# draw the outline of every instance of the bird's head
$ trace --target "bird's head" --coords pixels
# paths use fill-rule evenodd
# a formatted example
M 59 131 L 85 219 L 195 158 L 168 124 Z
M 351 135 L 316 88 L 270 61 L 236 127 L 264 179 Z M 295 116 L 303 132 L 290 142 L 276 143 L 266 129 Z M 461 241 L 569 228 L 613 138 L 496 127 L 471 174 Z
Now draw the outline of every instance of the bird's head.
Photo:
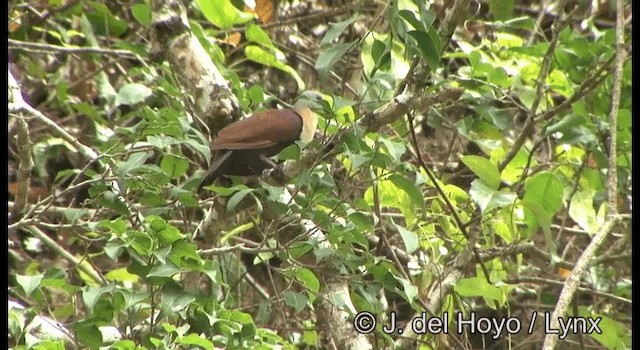
M 294 106 L 294 110 L 303 118 L 303 129 L 301 130 L 300 139 L 303 143 L 308 143 L 313 139 L 318 123 L 317 115 L 312 110 L 313 107 L 318 106 L 319 102 L 323 100 L 322 94 L 314 91 L 307 91 L 300 95 Z

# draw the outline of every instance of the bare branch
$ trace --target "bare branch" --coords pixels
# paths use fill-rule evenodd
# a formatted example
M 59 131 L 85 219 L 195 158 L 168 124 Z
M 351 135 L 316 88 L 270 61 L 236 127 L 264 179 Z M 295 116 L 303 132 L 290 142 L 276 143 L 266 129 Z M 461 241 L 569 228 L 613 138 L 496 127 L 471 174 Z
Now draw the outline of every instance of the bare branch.
M 597 250 L 601 247 L 605 240 L 621 219 L 621 216 L 613 215 L 607 220 L 597 232 L 590 243 L 584 251 L 576 263 L 575 267 L 565 282 L 564 287 L 559 297 L 554 311 L 551 317 L 550 325 L 550 329 L 559 329 L 559 318 L 564 318 L 574 297 L 580 283 L 582 276 L 595 257 Z M 551 333 L 546 335 L 542 349 L 549 350 L 554 349 L 559 339 L 559 335 Z
M 128 50 L 116 49 L 108 49 L 96 47 L 61 46 L 57 45 L 28 42 L 21 41 L 13 39 L 8 39 L 8 48 L 11 49 L 36 53 L 53 54 L 59 53 L 70 54 L 96 54 L 112 56 L 116 56 L 128 59 L 132 59 L 146 64 L 143 58 L 137 54 Z
M 52 239 L 45 233 L 35 226 L 33 226 L 24 228 L 28 231 L 35 237 L 41 240 L 46 246 L 50 248 L 54 251 L 60 256 L 64 258 L 70 262 L 75 266 L 81 271 L 85 273 L 98 284 L 103 285 L 105 282 L 103 278 L 93 268 L 88 262 L 77 258 L 72 254 L 66 250 L 56 242 Z
M 613 86 L 611 106 L 609 117 L 609 138 L 608 171 L 607 173 L 608 181 L 607 185 L 608 189 L 608 202 L 607 215 L 617 215 L 618 211 L 618 203 L 617 154 L 617 121 L 621 94 L 623 69 L 626 55 L 625 47 L 624 28 L 624 2 L 621 0 L 617 0 L 616 5 L 616 57 L 614 74 L 613 79 Z

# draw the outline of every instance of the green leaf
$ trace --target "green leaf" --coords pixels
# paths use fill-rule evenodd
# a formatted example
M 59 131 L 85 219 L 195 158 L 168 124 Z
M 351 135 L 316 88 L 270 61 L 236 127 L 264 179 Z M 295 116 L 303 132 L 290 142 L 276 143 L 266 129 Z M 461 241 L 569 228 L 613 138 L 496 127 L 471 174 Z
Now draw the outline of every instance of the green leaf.
M 87 321 L 82 321 L 75 325 L 75 335 L 80 343 L 93 348 L 99 348 L 102 344 L 102 334 L 97 326 L 93 322 Z
M 169 245 L 183 237 L 179 230 L 170 224 L 167 223 L 163 218 L 156 216 L 151 216 L 151 215 L 146 218 L 146 222 L 149 226 L 151 235 L 157 237 L 160 247 L 165 247 L 163 246 Z
M 304 267 L 297 270 L 295 277 L 303 286 L 310 290 L 309 296 L 311 303 L 315 299 L 315 295 L 320 289 L 320 283 L 319 281 L 312 271 Z
M 403 278 L 395 278 L 402 284 L 403 288 L 403 292 L 404 296 L 409 303 L 412 303 L 414 299 L 418 294 L 418 290 L 416 286 L 410 281 L 407 280 Z
M 135 342 L 134 342 L 130 340 L 119 340 L 109 346 L 109 347 L 115 350 L 142 350 L 145 348 L 137 348 Z
M 514 0 L 489 0 L 489 7 L 490 11 L 494 17 L 498 20 L 503 21 L 510 19 L 513 13 L 514 5 Z
M 253 323 L 253 320 L 250 314 L 241 311 L 235 310 L 233 310 L 229 316 L 229 320 L 243 324 L 249 324 Z
M 386 138 L 379 138 L 380 142 L 384 145 L 389 155 L 394 161 L 398 163 L 402 162 L 401 156 L 406 152 L 406 147 L 404 143 L 400 142 L 395 142 L 390 140 Z
M 398 15 L 413 27 L 413 30 L 426 32 L 426 28 L 414 12 L 406 9 L 405 9 L 398 11 Z
M 117 170 L 117 175 L 122 176 L 128 173 L 133 170 L 137 169 L 143 165 L 149 157 L 151 157 L 153 153 L 149 151 L 150 152 L 137 152 L 130 154 L 126 161 L 121 163 Z
M 582 116 L 575 114 L 571 113 L 566 115 L 559 121 L 553 124 L 546 128 L 545 133 L 545 137 L 549 136 L 557 132 L 565 133 L 565 132 L 575 128 L 576 127 L 586 124 L 586 119 Z
M 294 144 L 288 146 L 280 152 L 276 157 L 280 160 L 298 160 L 300 156 L 301 152 L 300 148 L 298 145 L 294 143 Z
M 230 0 L 195 0 L 198 6 L 206 18 L 213 24 L 222 29 L 229 29 L 235 25 L 245 23 L 255 18 L 253 14 L 246 13 L 239 10 L 234 6 Z
M 198 142 L 198 141 L 191 139 L 188 140 L 186 140 L 182 143 L 188 146 L 192 149 L 200 154 L 203 158 L 207 159 L 211 159 L 211 152 L 209 146 Z
M 201 270 L 203 267 L 203 263 L 201 258 L 197 253 L 197 247 L 192 243 L 183 240 L 174 243 L 172 247 L 171 252 L 169 258 L 170 261 L 175 264 L 178 268 L 190 270 Z
M 589 333 L 590 336 L 601 344 L 607 349 L 627 349 L 631 348 L 631 340 L 632 340 L 629 328 L 622 323 L 604 315 L 600 314 L 595 314 L 588 308 L 582 305 L 579 309 L 579 316 L 586 319 L 595 319 L 600 318 L 598 325 L 602 331 L 601 333 L 595 332 Z
M 497 190 L 500 184 L 500 173 L 496 165 L 492 163 L 487 159 L 483 157 L 473 155 L 461 156 L 461 161 L 475 174 L 487 185 L 487 187 L 493 190 Z
M 127 24 L 117 17 L 113 15 L 105 4 L 97 2 L 91 2 L 87 4 L 89 10 L 84 13 L 89 22 L 95 31 L 95 36 L 114 36 L 119 37 L 127 32 Z
M 153 267 L 149 272 L 146 277 L 171 277 L 183 271 L 181 271 L 181 270 L 171 263 L 167 262 L 163 264 L 162 265 Z
M 240 335 L 241 338 L 248 339 L 252 339 L 256 336 L 257 330 L 257 326 L 253 323 L 249 323 L 243 325 L 239 335 Z
M 191 30 L 203 47 L 207 52 L 214 62 L 218 67 L 223 66 L 225 61 L 225 57 L 224 53 L 221 48 L 217 45 L 213 44 L 209 39 L 210 35 L 206 34 L 203 28 L 198 22 L 190 20 L 189 22 Z M 228 78 L 227 73 L 225 74 L 223 71 L 223 75 Z
M 177 343 L 180 344 L 190 346 L 195 346 L 203 348 L 206 350 L 214 350 L 215 348 L 212 342 L 196 334 L 192 333 L 182 337 L 177 338 Z
M 267 33 L 258 26 L 254 24 L 249 24 L 246 29 L 245 34 L 248 41 L 257 43 L 264 46 L 269 48 L 273 48 L 274 46 Z
M 138 3 L 140 4 L 135 4 L 131 7 L 131 11 L 134 18 L 141 24 L 146 27 L 150 27 L 152 17 L 151 16 L 151 10 L 149 4 L 143 3 Z
M 250 189 L 245 189 L 238 191 L 235 193 L 233 195 L 229 200 L 227 204 L 227 212 L 233 212 L 239 203 L 249 194 L 255 191 L 255 189 L 249 188 Z
M 187 171 L 189 167 L 189 161 L 181 157 L 174 155 L 165 155 L 161 161 L 160 166 L 166 175 L 173 179 L 183 176 Z
M 498 301 L 501 305 L 505 299 L 505 295 L 501 289 L 488 283 L 484 277 L 477 276 L 472 278 L 463 278 L 457 281 L 454 290 L 463 297 L 482 297 L 486 299 Z
M 317 59 L 315 65 L 316 70 L 323 76 L 328 74 L 331 69 L 342 57 L 348 51 L 352 48 L 353 42 L 351 43 L 343 43 L 331 45 L 323 46 Z
M 98 223 L 97 227 L 106 229 L 113 233 L 117 235 L 120 235 L 126 232 L 126 229 L 127 225 L 122 218 L 117 218 L 113 220 L 103 220 Z
M 389 179 L 393 184 L 404 191 L 409 197 L 413 204 L 417 208 L 424 208 L 424 199 L 421 192 L 418 188 L 413 182 L 402 176 L 395 174 L 391 176 L 390 175 Z
M 349 18 L 343 21 L 335 23 L 330 23 L 330 28 L 326 31 L 325 35 L 321 41 L 321 45 L 329 44 L 340 36 L 341 33 L 351 24 L 355 21 L 361 18 L 357 13 Z
M 398 175 L 394 175 L 388 180 L 383 180 L 378 182 L 378 194 L 380 198 L 380 204 L 384 207 L 398 208 L 406 218 L 407 222 L 413 222 L 416 217 L 415 211 L 423 206 L 423 200 L 420 196 L 420 206 L 416 205 L 417 198 L 415 193 L 416 191 L 411 190 L 410 182 Z M 373 199 L 374 193 L 373 186 L 368 188 L 365 192 L 364 198 L 368 205 L 373 206 L 374 202 Z M 396 182 L 402 186 L 409 185 L 406 187 L 408 191 L 393 183 Z
M 414 232 L 408 230 L 400 225 L 394 224 L 394 225 L 400 234 L 401 237 L 405 246 L 406 251 L 409 255 L 416 251 L 419 247 L 419 239 L 418 235 Z
M 265 101 L 265 96 L 264 91 L 260 85 L 254 85 L 249 88 L 248 93 L 252 103 L 255 104 L 261 103 Z
M 526 205 L 534 204 L 541 207 L 549 216 L 553 216 L 560 208 L 562 204 L 562 200 L 564 193 L 564 187 L 562 183 L 556 175 L 550 172 L 545 171 L 534 175 L 525 183 L 525 193 L 523 199 L 523 203 Z
M 16 274 L 16 282 L 21 286 L 27 297 L 29 297 L 33 291 L 37 289 L 40 285 L 40 284 L 43 279 L 44 275 L 41 274 L 37 275 L 29 276 Z
M 416 41 L 419 51 L 426 60 L 430 67 L 433 72 L 439 67 L 440 63 L 440 51 L 438 43 L 434 41 L 430 35 L 423 31 L 414 30 L 407 33 Z
M 114 317 L 115 313 L 122 309 L 125 303 L 124 298 L 122 294 L 118 292 L 114 292 L 109 295 L 103 297 L 99 299 L 94 308 L 92 315 L 92 321 L 102 323 L 108 323 L 112 322 Z
M 138 276 L 130 273 L 125 269 L 127 268 L 120 268 L 118 269 L 112 270 L 108 272 L 105 276 L 105 279 L 109 281 L 118 282 L 137 282 L 138 280 Z
M 586 189 L 577 191 L 571 199 L 571 205 L 569 211 L 570 217 L 583 229 L 593 234 L 597 232 L 605 220 L 604 214 L 606 205 L 602 205 L 597 212 L 593 204 L 593 200 L 596 193 L 596 189 Z
M 292 307 L 298 312 L 302 311 L 306 307 L 308 300 L 307 296 L 304 294 L 288 290 L 283 293 L 285 302 L 288 306 Z
M 425 27 L 425 28 L 429 28 L 429 29 L 433 27 L 432 25 L 435 21 L 437 17 L 437 13 L 436 12 L 432 10 L 427 8 L 426 3 L 427 2 L 419 2 L 418 5 L 419 5 L 420 15 L 422 23 Z
M 495 208 L 502 208 L 513 204 L 517 198 L 516 194 L 507 192 L 505 193 L 490 188 L 482 181 L 474 180 L 469 191 L 471 197 L 479 206 L 483 213 L 487 212 Z
M 391 52 L 385 43 L 379 40 L 375 39 L 371 48 L 371 56 L 375 64 L 375 65 L 371 72 L 370 76 L 374 76 L 377 70 L 380 69 L 383 71 L 388 71 L 391 67 Z
M 119 106 L 123 105 L 132 106 L 143 102 L 152 95 L 152 90 L 144 85 L 136 83 L 132 83 L 124 85 L 120 89 L 116 97 L 115 104 Z
M 185 311 L 192 302 L 196 299 L 195 296 L 185 292 L 185 290 L 173 280 L 169 280 L 168 282 L 163 284 L 161 294 L 162 292 L 160 308 L 161 313 L 158 317 L 160 318 L 169 317 L 174 314 Z M 185 333 L 188 327 L 184 328 Z
M 104 192 L 103 191 L 102 196 L 99 200 L 100 205 L 113 210 L 122 215 L 129 215 L 129 211 L 125 203 L 112 191 L 108 190 Z
M 619 109 L 618 116 L 618 128 L 619 130 L 630 129 L 632 125 L 632 114 L 630 110 L 628 109 Z
M 291 67 L 281 62 L 277 59 L 275 55 L 264 50 L 258 46 L 250 45 L 245 48 L 245 54 L 248 59 L 258 63 L 276 68 L 292 76 L 296 81 L 299 90 L 305 90 L 305 85 L 303 81 L 296 71 Z
M 112 284 L 100 287 L 95 287 L 89 286 L 85 287 L 82 293 L 82 298 L 89 311 L 92 312 L 96 304 L 103 294 L 107 293 L 111 293 L 114 289 L 115 286 Z
M 73 223 L 80 219 L 88 214 L 88 210 L 86 209 L 82 209 L 66 208 L 63 210 L 63 214 L 67 220 L 69 222 Z
M 511 86 L 512 84 L 512 80 L 508 75 L 506 71 L 503 67 L 494 67 L 490 73 L 488 78 L 489 82 L 493 83 L 501 87 L 506 88 Z
M 513 52 L 534 57 L 543 57 L 548 50 L 549 44 L 547 43 L 539 43 L 530 46 L 522 47 L 511 47 L 507 48 L 507 52 Z
M 367 233 L 369 232 L 373 232 L 374 228 L 372 217 L 360 211 L 354 211 L 348 215 L 348 219 L 353 222 L 356 227 L 359 231 Z
M 132 231 L 128 233 L 128 237 L 126 237 L 126 243 L 130 245 L 133 250 L 144 257 L 148 257 L 151 255 L 153 247 L 153 240 L 150 235 L 145 232 Z

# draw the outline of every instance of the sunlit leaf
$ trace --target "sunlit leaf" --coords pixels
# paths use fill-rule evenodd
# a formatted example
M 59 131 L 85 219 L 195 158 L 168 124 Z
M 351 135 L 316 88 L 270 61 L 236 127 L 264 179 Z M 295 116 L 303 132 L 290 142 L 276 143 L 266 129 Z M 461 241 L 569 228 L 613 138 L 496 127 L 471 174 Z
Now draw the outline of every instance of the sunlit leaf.
M 229 29 L 235 25 L 245 23 L 253 19 L 254 15 L 238 10 L 232 3 L 230 0 L 196 0 L 196 3 L 206 18 L 213 24 L 222 29 Z
M 279 61 L 276 56 L 271 53 L 266 51 L 259 47 L 254 45 L 250 45 L 245 48 L 245 53 L 247 58 L 258 63 L 273 67 L 281 70 L 287 73 L 293 77 L 296 81 L 298 85 L 298 90 L 305 90 L 305 85 L 303 81 L 296 71 L 291 67 Z

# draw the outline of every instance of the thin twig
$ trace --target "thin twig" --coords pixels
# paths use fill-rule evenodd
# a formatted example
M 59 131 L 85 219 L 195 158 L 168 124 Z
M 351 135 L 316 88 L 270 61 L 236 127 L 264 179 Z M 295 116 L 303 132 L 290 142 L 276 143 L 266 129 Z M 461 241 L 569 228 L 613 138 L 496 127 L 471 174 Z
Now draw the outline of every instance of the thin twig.
M 52 239 L 45 233 L 35 226 L 33 226 L 24 228 L 28 231 L 35 237 L 41 240 L 45 245 L 53 250 L 57 253 L 64 258 L 69 261 L 81 271 L 85 273 L 98 284 L 103 285 L 105 282 L 103 278 L 91 266 L 88 262 L 77 258 L 65 249 Z
M 587 152 L 584 159 L 580 165 L 577 172 L 575 176 L 575 180 L 574 185 L 571 192 L 568 197 L 566 203 L 566 207 L 564 211 L 562 220 L 560 226 L 560 228 L 556 236 L 556 242 L 560 242 L 560 240 L 565 229 L 566 223 L 569 217 L 569 213 L 571 209 L 572 199 L 579 189 L 579 185 L 581 176 L 584 169 L 588 161 L 589 155 L 590 157 L 590 152 Z
M 557 46 L 559 38 L 559 33 L 568 25 L 569 21 L 563 16 L 558 16 L 554 23 L 554 29 L 552 39 L 544 56 L 536 83 L 536 93 L 525 123 L 520 133 L 514 142 L 511 148 L 503 160 L 498 167 L 499 171 L 504 170 L 517 154 L 525 142 L 532 130 L 534 125 L 534 118 L 544 94 L 545 84 L 546 79 L 549 74 L 552 60 L 554 56 L 553 54 Z M 557 5 L 559 9 L 564 9 L 564 0 L 561 0 Z
M 546 14 L 546 12 L 547 4 L 545 0 L 541 0 L 540 10 L 533 29 L 528 39 L 527 40 L 526 46 L 528 47 L 532 45 L 535 39 L 537 31 L 540 30 L 542 22 Z
M 561 111 L 571 107 L 576 102 L 584 98 L 589 93 L 599 86 L 600 86 L 601 82 L 609 76 L 609 70 L 614 61 L 615 55 L 599 67 L 596 71 L 586 78 L 570 97 L 558 105 L 538 115 L 534 119 L 535 122 L 548 121 L 555 116 Z
M 553 280 L 545 278 L 535 277 L 532 276 L 528 277 L 521 277 L 504 280 L 503 282 L 507 284 L 516 284 L 527 283 L 544 284 L 563 287 L 566 283 L 563 281 Z M 602 297 L 615 301 L 630 305 L 631 307 L 632 300 L 625 298 L 609 293 L 598 291 L 590 288 L 582 287 L 577 287 L 577 291 L 583 292 Z
M 305 15 L 293 17 L 285 20 L 280 21 L 267 24 L 262 24 L 258 26 L 264 30 L 269 30 L 275 28 L 283 27 L 292 24 L 309 22 L 311 20 L 317 21 L 322 18 L 328 17 L 332 17 L 347 13 L 352 10 L 352 6 L 346 6 L 339 8 L 328 11 L 323 10 L 310 13 Z M 225 34 L 242 33 L 246 31 L 247 25 L 239 28 L 235 28 L 218 32 L 221 34 Z
M 142 63 L 146 63 L 142 57 L 135 53 L 128 50 L 116 49 L 108 49 L 97 47 L 60 46 L 58 45 L 46 44 L 20 41 L 13 39 L 8 39 L 8 48 L 18 50 L 37 53 L 53 54 L 53 53 L 76 54 L 97 54 L 122 57 L 128 59 L 132 59 L 140 61 Z

